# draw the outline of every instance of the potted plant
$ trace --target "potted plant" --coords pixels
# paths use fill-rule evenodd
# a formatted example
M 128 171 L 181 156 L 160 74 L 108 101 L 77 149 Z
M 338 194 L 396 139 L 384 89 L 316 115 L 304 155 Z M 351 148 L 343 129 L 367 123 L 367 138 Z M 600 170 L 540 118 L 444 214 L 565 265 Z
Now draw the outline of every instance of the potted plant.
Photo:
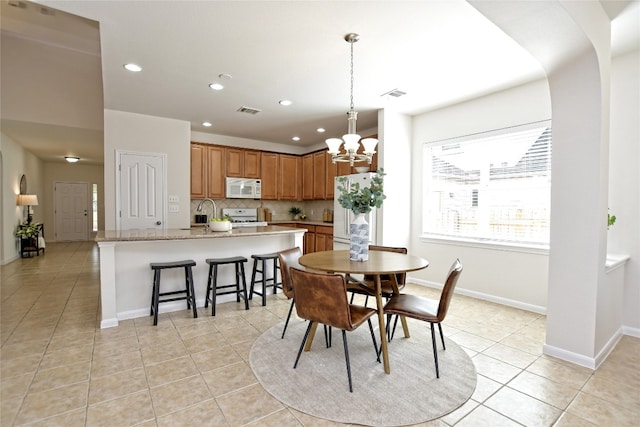
M 380 208 L 386 196 L 384 195 L 383 180 L 384 173 L 381 167 L 373 178 L 372 177 L 370 186 L 361 188 L 359 183 L 353 183 L 349 189 L 345 188 L 345 184 L 348 178 L 343 176 L 338 178 L 339 184 L 337 188 L 339 193 L 338 201 L 342 207 L 349 209 L 356 214 L 360 214 L 369 213 L 373 207 Z
M 385 198 L 384 192 L 383 181 L 384 173 L 381 167 L 372 178 L 369 186 L 361 187 L 359 183 L 353 183 L 347 188 L 347 177 L 339 177 L 337 189 L 339 193 L 337 200 L 342 207 L 350 210 L 356 215 L 349 227 L 350 237 L 350 260 L 357 261 L 368 261 L 369 225 L 366 220 L 365 214 L 369 213 L 373 207 L 380 208 Z
M 19 226 L 15 234 L 18 237 L 26 239 L 31 239 L 37 236 L 40 231 L 40 223 L 26 223 Z
M 302 209 L 298 207 L 294 206 L 293 206 L 289 209 L 288 213 L 291 215 L 294 220 L 298 220 L 299 219 L 299 215 L 302 214 Z
M 608 229 L 615 224 L 616 220 L 617 219 L 615 215 L 610 215 L 612 214 L 608 213 L 608 223 L 607 221 L 608 226 L 607 227 Z

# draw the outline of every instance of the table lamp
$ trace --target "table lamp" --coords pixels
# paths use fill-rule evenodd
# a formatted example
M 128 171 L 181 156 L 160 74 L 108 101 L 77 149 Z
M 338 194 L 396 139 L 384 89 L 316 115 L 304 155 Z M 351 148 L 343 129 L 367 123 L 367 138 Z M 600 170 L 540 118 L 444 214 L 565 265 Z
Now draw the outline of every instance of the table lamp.
M 27 224 L 31 224 L 32 220 L 31 206 L 37 206 L 38 204 L 37 195 L 30 195 L 22 194 L 18 196 L 18 206 L 27 206 Z

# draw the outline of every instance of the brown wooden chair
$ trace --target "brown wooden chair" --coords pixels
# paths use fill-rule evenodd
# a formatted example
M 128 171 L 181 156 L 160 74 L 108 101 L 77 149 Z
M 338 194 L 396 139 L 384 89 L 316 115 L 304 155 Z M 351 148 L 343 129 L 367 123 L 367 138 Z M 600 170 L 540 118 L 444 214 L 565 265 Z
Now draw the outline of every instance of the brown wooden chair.
M 434 324 L 438 325 L 440 335 L 444 351 L 446 349 L 441 324 L 445 317 L 458 279 L 463 267 L 457 258 L 450 269 L 439 300 L 435 300 L 420 296 L 407 294 L 398 294 L 391 297 L 384 308 L 384 312 L 389 315 L 394 315 L 405 316 L 430 323 L 436 374 L 439 379 L 439 369 Z
M 349 304 L 346 288 L 346 282 L 344 276 L 337 274 L 318 273 L 300 270 L 295 268 L 289 268 L 295 294 L 297 315 L 310 321 L 299 349 L 294 366 L 296 368 L 311 329 L 314 323 L 319 323 L 340 329 L 342 333 L 346 365 L 349 383 L 349 391 L 353 391 L 346 331 L 353 331 L 367 320 L 376 353 L 378 355 L 377 343 L 370 317 L 376 314 L 376 310 L 371 308 Z
M 285 323 L 281 338 L 284 338 L 295 303 L 295 294 L 289 270 L 290 266 L 301 270 L 305 269 L 298 263 L 298 259 L 302 256 L 302 252 L 299 247 L 295 247 L 281 251 L 278 254 L 279 263 L 281 274 L 282 288 L 284 295 L 291 300 L 289 311 Z
M 366 307 L 369 296 L 375 296 L 375 280 L 373 275 L 365 275 L 362 281 L 357 280 L 349 275 L 347 275 L 347 290 L 352 293 L 351 303 L 355 294 L 361 294 L 366 296 L 365 303 Z M 388 275 L 381 275 L 381 286 L 382 296 L 387 299 L 394 295 L 394 290 L 392 284 L 392 276 L 387 274 Z M 407 249 L 403 247 L 396 247 L 369 245 L 369 251 L 383 251 L 407 254 Z M 395 273 L 399 291 L 405 287 L 406 277 L 406 273 Z

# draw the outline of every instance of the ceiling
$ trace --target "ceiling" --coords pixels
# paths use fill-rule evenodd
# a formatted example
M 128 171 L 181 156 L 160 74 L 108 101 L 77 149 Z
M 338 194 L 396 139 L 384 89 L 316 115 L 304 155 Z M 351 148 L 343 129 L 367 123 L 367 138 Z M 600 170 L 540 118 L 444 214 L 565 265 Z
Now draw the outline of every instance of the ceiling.
M 103 159 L 103 109 L 110 109 L 189 121 L 191 130 L 288 145 L 294 153 L 318 147 L 325 139 L 347 133 L 346 113 L 350 104 L 349 45 L 342 37 L 353 31 L 361 35 L 354 47 L 354 100 L 359 130 L 371 130 L 377 127 L 377 110 L 383 108 L 414 115 L 544 77 L 543 69 L 531 56 L 464 0 L 422 1 L 48 1 L 31 2 L 12 0 L 1 2 L 2 45 L 1 104 L 2 132 L 45 161 L 62 161 L 64 155 L 77 155 L 86 163 L 101 164 Z M 601 1 L 610 17 L 619 17 L 623 30 L 614 29 L 612 38 L 617 52 L 638 48 L 638 0 L 630 1 Z M 133 61 L 144 69 L 138 73 L 127 72 L 122 65 Z M 254 115 L 236 111 L 242 106 L 261 110 Z M 384 94 L 397 88 L 407 94 L 396 98 Z M 214 91 L 207 86 L 215 81 L 224 84 L 224 90 Z M 293 101 L 287 108 L 278 104 L 283 98 Z M 205 129 L 201 122 L 210 121 L 214 126 Z M 323 135 L 315 130 L 320 127 L 327 129 Z

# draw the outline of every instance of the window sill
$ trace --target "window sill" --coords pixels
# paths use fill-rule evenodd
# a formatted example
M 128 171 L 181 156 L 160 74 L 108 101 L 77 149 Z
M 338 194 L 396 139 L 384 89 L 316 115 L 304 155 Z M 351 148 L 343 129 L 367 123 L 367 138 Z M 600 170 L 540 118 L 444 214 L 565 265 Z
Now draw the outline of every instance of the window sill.
M 427 234 L 423 234 L 420 238 L 420 241 L 424 243 L 431 243 L 458 246 L 486 249 L 515 252 L 528 253 L 532 254 L 547 255 L 549 254 L 549 245 L 529 245 L 517 243 L 500 242 L 488 240 L 473 239 L 465 238 L 455 238 L 440 236 L 436 236 Z

